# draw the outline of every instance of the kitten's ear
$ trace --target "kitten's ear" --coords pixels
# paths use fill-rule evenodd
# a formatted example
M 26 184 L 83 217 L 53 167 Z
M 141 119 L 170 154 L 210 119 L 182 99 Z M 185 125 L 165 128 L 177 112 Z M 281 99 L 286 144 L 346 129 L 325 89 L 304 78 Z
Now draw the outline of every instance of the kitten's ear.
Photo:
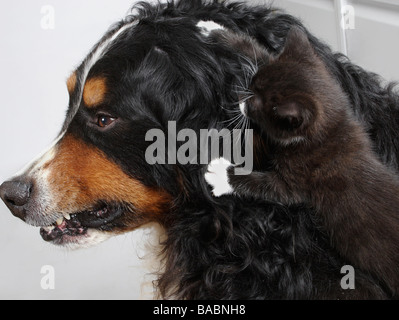
M 303 30 L 298 27 L 293 27 L 289 32 L 287 36 L 285 45 L 283 50 L 279 57 L 279 58 L 284 57 L 290 57 L 296 59 L 302 57 L 313 57 L 315 53 L 312 45 L 311 44 L 307 35 Z
M 278 121 L 283 128 L 284 129 L 296 129 L 300 127 L 304 121 L 303 110 L 302 106 L 296 102 L 288 102 L 278 106 L 273 109 L 278 119 Z

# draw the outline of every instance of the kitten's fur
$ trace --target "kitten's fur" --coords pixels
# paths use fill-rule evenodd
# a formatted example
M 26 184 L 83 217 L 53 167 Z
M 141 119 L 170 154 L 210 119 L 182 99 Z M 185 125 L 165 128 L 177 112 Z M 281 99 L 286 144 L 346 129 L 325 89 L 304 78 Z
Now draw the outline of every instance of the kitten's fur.
M 265 144 L 271 157 L 270 170 L 266 172 L 254 172 L 247 176 L 235 176 L 232 166 L 228 170 L 228 180 L 235 193 L 240 195 L 271 200 L 285 204 L 306 203 L 313 207 L 319 216 L 330 236 L 333 244 L 343 256 L 356 266 L 373 274 L 385 282 L 397 299 L 399 292 L 399 179 L 379 161 L 372 149 L 370 140 L 363 128 L 352 113 L 349 100 L 339 85 L 314 51 L 306 35 L 300 29 L 293 29 L 289 35 L 283 52 L 277 57 L 266 56 L 264 51 L 262 59 L 267 62 L 258 71 L 251 82 L 250 89 L 255 95 L 246 102 L 244 114 L 267 136 Z M 248 47 L 251 43 L 247 38 L 240 42 L 237 37 L 230 37 L 231 43 L 246 55 L 251 55 Z M 256 54 L 262 54 L 259 48 L 253 50 L 252 58 L 257 59 Z

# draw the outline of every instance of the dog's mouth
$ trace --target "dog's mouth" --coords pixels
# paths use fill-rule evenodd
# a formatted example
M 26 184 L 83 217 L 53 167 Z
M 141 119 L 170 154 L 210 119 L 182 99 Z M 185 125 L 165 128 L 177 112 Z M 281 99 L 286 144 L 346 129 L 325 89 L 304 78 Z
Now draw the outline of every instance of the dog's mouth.
M 123 209 L 119 206 L 102 205 L 97 209 L 79 212 L 72 214 L 66 214 L 49 226 L 42 227 L 40 230 L 40 234 L 45 241 L 60 245 L 70 242 L 76 242 L 80 238 L 87 237 L 90 230 L 95 229 L 102 231 L 107 231 L 111 229 L 117 219 L 123 215 Z

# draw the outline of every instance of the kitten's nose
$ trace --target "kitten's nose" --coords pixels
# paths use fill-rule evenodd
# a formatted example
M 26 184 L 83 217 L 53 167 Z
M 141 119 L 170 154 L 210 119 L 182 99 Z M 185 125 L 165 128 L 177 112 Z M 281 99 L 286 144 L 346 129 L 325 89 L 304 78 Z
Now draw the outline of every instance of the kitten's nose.
M 25 219 L 26 213 L 25 208 L 29 201 L 32 189 L 32 184 L 22 180 L 14 180 L 8 181 L 3 183 L 0 187 L 0 196 L 8 208 L 9 208 L 13 215 L 23 220 Z

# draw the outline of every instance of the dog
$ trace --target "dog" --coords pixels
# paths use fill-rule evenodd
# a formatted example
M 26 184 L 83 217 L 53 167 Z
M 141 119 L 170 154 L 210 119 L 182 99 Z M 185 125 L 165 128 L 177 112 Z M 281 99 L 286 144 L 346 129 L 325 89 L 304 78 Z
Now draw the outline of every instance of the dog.
M 221 129 L 225 123 L 235 125 L 231 115 L 239 100 L 238 87 L 246 81 L 246 68 L 251 68 L 247 60 L 213 38 L 212 30 L 224 28 L 250 36 L 271 52 L 278 53 L 283 47 L 286 35 L 293 25 L 305 30 L 299 20 L 281 11 L 263 6 L 250 7 L 242 3 L 221 4 L 217 1 L 181 0 L 160 4 L 139 3 L 124 20 L 112 26 L 68 79 L 69 107 L 61 132 L 50 148 L 19 173 L 0 187 L 0 195 L 12 214 L 33 226 L 39 227 L 43 239 L 56 245 L 77 248 L 92 246 L 113 236 L 134 230 L 150 222 L 156 222 L 164 228 L 166 235 L 161 255 L 164 268 L 157 282 L 159 297 L 183 299 L 390 299 L 393 295 L 378 276 L 356 268 L 356 290 L 345 290 L 340 284 L 342 266 L 348 264 L 335 250 L 310 208 L 299 205 L 286 207 L 279 204 L 228 196 L 214 198 L 204 178 L 206 164 L 149 164 L 144 155 L 151 143 L 146 137 L 149 130 L 158 129 L 165 132 L 169 121 L 175 121 L 178 129 L 189 128 L 198 134 L 201 129 Z M 307 32 L 313 47 L 348 94 L 355 113 L 367 130 L 382 161 L 394 170 L 398 169 L 399 141 L 397 136 L 399 99 L 393 84 L 384 87 L 380 78 L 351 63 L 346 57 L 332 52 L 329 47 Z M 265 156 L 260 139 L 254 136 L 254 167 L 260 166 Z

